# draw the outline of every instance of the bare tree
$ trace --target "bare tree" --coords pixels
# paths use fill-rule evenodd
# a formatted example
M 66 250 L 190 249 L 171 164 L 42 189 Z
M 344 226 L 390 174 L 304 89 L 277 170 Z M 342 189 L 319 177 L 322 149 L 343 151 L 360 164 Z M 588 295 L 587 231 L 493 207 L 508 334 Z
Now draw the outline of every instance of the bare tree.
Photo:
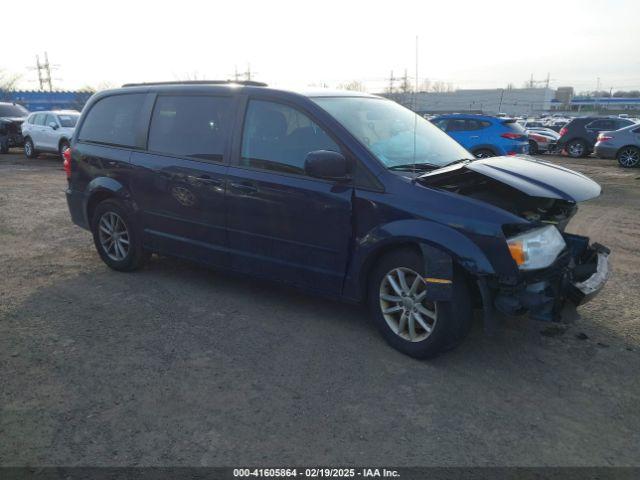
M 367 91 L 363 83 L 359 81 L 355 80 L 346 83 L 338 85 L 338 89 L 354 91 L 363 92 Z
M 0 91 L 13 91 L 16 89 L 18 81 L 21 79 L 21 75 L 17 74 L 10 74 L 4 71 L 5 70 L 0 70 Z
M 423 79 L 420 84 L 418 88 L 419 93 L 420 92 L 427 92 L 431 91 L 432 86 L 432 82 L 428 79 Z

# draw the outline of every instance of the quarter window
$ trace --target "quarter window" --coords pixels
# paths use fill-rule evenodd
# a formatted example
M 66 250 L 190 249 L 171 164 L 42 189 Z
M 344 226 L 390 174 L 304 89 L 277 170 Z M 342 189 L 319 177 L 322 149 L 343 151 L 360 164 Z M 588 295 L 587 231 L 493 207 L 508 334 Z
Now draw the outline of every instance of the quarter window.
M 148 146 L 149 151 L 198 159 L 222 162 L 230 123 L 232 99 L 227 97 L 197 96 L 159 96 L 155 105 L 150 128 Z
M 94 104 L 83 123 L 78 140 L 129 147 L 136 147 L 136 130 L 139 122 L 143 104 L 146 94 L 123 94 L 106 97 Z
M 338 145 L 328 136 L 324 130 L 311 120 L 308 116 L 293 108 L 272 102 L 252 100 L 249 104 L 246 115 L 243 136 L 241 158 L 241 164 L 250 167 L 296 174 L 304 174 L 304 165 L 307 154 L 312 151 L 321 150 L 340 151 Z

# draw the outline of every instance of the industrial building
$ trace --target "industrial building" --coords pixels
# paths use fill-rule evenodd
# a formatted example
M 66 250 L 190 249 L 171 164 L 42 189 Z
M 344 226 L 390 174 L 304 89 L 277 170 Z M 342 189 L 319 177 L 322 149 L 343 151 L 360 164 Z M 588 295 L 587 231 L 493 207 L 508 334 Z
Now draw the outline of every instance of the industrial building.
M 636 114 L 640 113 L 640 98 L 604 97 L 594 97 L 574 96 L 573 87 L 560 87 L 556 90 L 549 88 L 464 89 L 460 89 L 451 92 L 383 93 L 381 95 L 391 99 L 421 114 L 458 113 L 480 113 L 491 114 L 504 113 L 511 116 L 534 115 L 551 112 L 574 115 L 582 113 L 623 113 Z

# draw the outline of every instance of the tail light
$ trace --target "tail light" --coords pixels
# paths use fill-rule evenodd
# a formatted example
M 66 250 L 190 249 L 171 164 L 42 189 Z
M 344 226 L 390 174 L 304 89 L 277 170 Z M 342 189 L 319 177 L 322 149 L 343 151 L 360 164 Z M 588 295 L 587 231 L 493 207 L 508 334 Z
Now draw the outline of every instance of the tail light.
M 568 131 L 569 130 L 565 127 L 562 127 L 559 132 L 559 134 L 561 137 L 565 135 Z
M 501 133 L 501 137 L 513 140 L 524 138 L 524 135 L 522 134 L 517 133 L 513 132 L 507 132 L 502 134 Z
M 602 134 L 599 134 L 597 138 L 598 143 L 599 142 L 611 140 L 614 137 Z
M 71 148 L 67 148 L 63 153 L 63 159 L 64 157 L 63 166 L 64 170 L 68 180 L 71 176 Z

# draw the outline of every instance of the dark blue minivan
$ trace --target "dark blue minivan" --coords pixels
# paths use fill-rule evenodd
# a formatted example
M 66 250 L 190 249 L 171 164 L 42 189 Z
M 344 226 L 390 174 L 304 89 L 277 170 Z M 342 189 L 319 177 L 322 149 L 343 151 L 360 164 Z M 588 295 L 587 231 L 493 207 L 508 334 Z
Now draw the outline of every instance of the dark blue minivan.
M 129 271 L 140 268 L 153 253 L 176 256 L 236 272 L 275 280 L 324 295 L 367 304 L 380 331 L 391 345 L 412 357 L 430 357 L 459 343 L 468 331 L 474 308 L 483 308 L 485 329 L 493 328 L 496 310 L 509 315 L 527 313 L 540 320 L 559 321 L 567 308 L 588 301 L 602 288 L 608 277 L 608 249 L 564 229 L 577 209 L 577 202 L 599 196 L 600 186 L 577 172 L 526 157 L 477 159 L 436 126 L 392 101 L 368 94 L 324 91 L 300 93 L 273 89 L 254 82 L 236 83 L 210 81 L 128 85 L 94 95 L 84 109 L 64 163 L 68 179 L 67 201 L 73 222 L 91 231 L 101 259 L 114 270 Z

